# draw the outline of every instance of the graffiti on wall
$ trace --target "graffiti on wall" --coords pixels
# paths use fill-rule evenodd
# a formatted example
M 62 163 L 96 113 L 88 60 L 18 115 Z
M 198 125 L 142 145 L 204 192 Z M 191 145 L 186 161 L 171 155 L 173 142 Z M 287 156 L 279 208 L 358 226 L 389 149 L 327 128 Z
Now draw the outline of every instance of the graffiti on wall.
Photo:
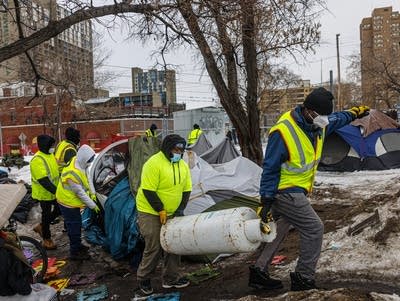
M 200 128 L 206 130 L 215 132 L 216 135 L 220 134 L 224 129 L 224 119 L 219 116 L 202 116 L 199 121 L 199 124 Z

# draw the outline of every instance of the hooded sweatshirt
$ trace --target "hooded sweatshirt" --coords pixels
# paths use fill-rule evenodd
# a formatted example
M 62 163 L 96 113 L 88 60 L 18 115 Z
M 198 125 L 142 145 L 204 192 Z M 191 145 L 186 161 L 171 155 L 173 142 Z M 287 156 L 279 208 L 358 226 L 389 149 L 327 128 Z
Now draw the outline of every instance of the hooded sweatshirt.
M 164 138 L 161 148 L 161 151 L 149 158 L 143 166 L 141 177 L 141 183 L 136 198 L 136 202 L 138 211 L 155 215 L 162 210 L 166 210 L 168 215 L 174 214 L 182 203 L 190 194 L 192 187 L 191 177 L 189 168 L 185 161 L 181 159 L 177 162 L 173 163 L 171 160 L 172 156 L 172 149 L 177 145 L 184 148 L 186 144 L 185 140 L 178 135 L 169 135 Z
M 73 167 L 81 171 L 86 178 L 86 169 L 90 164 L 91 159 L 95 156 L 95 152 L 90 146 L 86 145 L 82 145 L 79 149 L 75 158 L 74 157 L 70 163 L 75 165 Z M 91 199 L 92 193 L 91 193 L 77 181 L 72 180 L 71 178 L 67 178 L 64 183 L 61 182 L 60 185 L 68 185 L 69 189 L 88 207 L 92 209 L 97 206 L 95 202 Z M 70 168 L 68 165 L 63 171 L 62 176 L 60 181 L 64 181 L 64 173 L 68 173 Z M 64 206 L 68 207 L 68 205 L 60 199 L 58 193 L 57 194 L 60 203 Z M 87 181 L 87 177 L 85 180 Z

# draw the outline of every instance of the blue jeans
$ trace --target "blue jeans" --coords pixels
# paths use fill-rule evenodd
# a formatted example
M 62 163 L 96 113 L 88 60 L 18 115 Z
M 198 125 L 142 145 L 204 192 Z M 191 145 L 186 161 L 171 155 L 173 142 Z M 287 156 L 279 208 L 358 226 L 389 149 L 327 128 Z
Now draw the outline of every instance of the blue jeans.
M 64 218 L 65 224 L 69 238 L 70 242 L 70 254 L 75 255 L 82 249 L 81 238 L 81 233 L 82 221 L 80 212 L 80 208 L 72 208 L 66 207 L 60 204 L 59 205 L 62 214 Z

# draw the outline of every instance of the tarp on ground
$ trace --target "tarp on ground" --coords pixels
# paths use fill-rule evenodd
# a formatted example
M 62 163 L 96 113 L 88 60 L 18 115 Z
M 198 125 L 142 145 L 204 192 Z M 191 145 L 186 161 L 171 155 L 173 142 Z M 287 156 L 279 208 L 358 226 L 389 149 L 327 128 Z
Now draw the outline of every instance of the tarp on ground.
M 220 143 L 207 151 L 201 155 L 200 156 L 202 159 L 211 164 L 219 164 L 228 162 L 240 156 L 239 152 L 234 145 L 228 138 L 224 138 Z
M 82 216 L 86 239 L 91 243 L 104 246 L 110 253 L 114 259 L 121 259 L 134 251 L 138 240 L 140 236 L 136 221 L 137 217 L 137 213 L 135 205 L 135 200 L 131 192 L 128 177 L 125 177 L 118 182 L 111 192 L 106 201 L 104 207 L 104 224 L 102 225 L 95 222 L 95 217 L 93 212 L 88 208 Z M 101 227 L 104 227 L 104 231 L 102 231 Z
M 326 138 L 321 159 L 318 170 L 333 171 L 378 170 L 391 169 L 400 167 L 400 125 L 388 116 L 376 110 L 371 110 L 369 115 L 346 126 L 341 128 L 331 135 Z

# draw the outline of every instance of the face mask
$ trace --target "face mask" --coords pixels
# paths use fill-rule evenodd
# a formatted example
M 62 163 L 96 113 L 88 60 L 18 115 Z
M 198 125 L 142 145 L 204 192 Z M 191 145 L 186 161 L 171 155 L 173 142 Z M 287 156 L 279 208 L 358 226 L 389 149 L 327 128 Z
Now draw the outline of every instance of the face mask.
M 172 155 L 171 162 L 174 163 L 175 163 L 179 161 L 180 159 L 181 161 L 182 155 L 178 153 L 172 153 L 173 157 Z
M 49 153 L 51 154 L 55 152 L 55 148 L 53 147 L 49 149 Z
M 329 120 L 327 115 L 319 115 L 313 119 L 313 124 L 323 129 L 324 128 L 329 124 Z

